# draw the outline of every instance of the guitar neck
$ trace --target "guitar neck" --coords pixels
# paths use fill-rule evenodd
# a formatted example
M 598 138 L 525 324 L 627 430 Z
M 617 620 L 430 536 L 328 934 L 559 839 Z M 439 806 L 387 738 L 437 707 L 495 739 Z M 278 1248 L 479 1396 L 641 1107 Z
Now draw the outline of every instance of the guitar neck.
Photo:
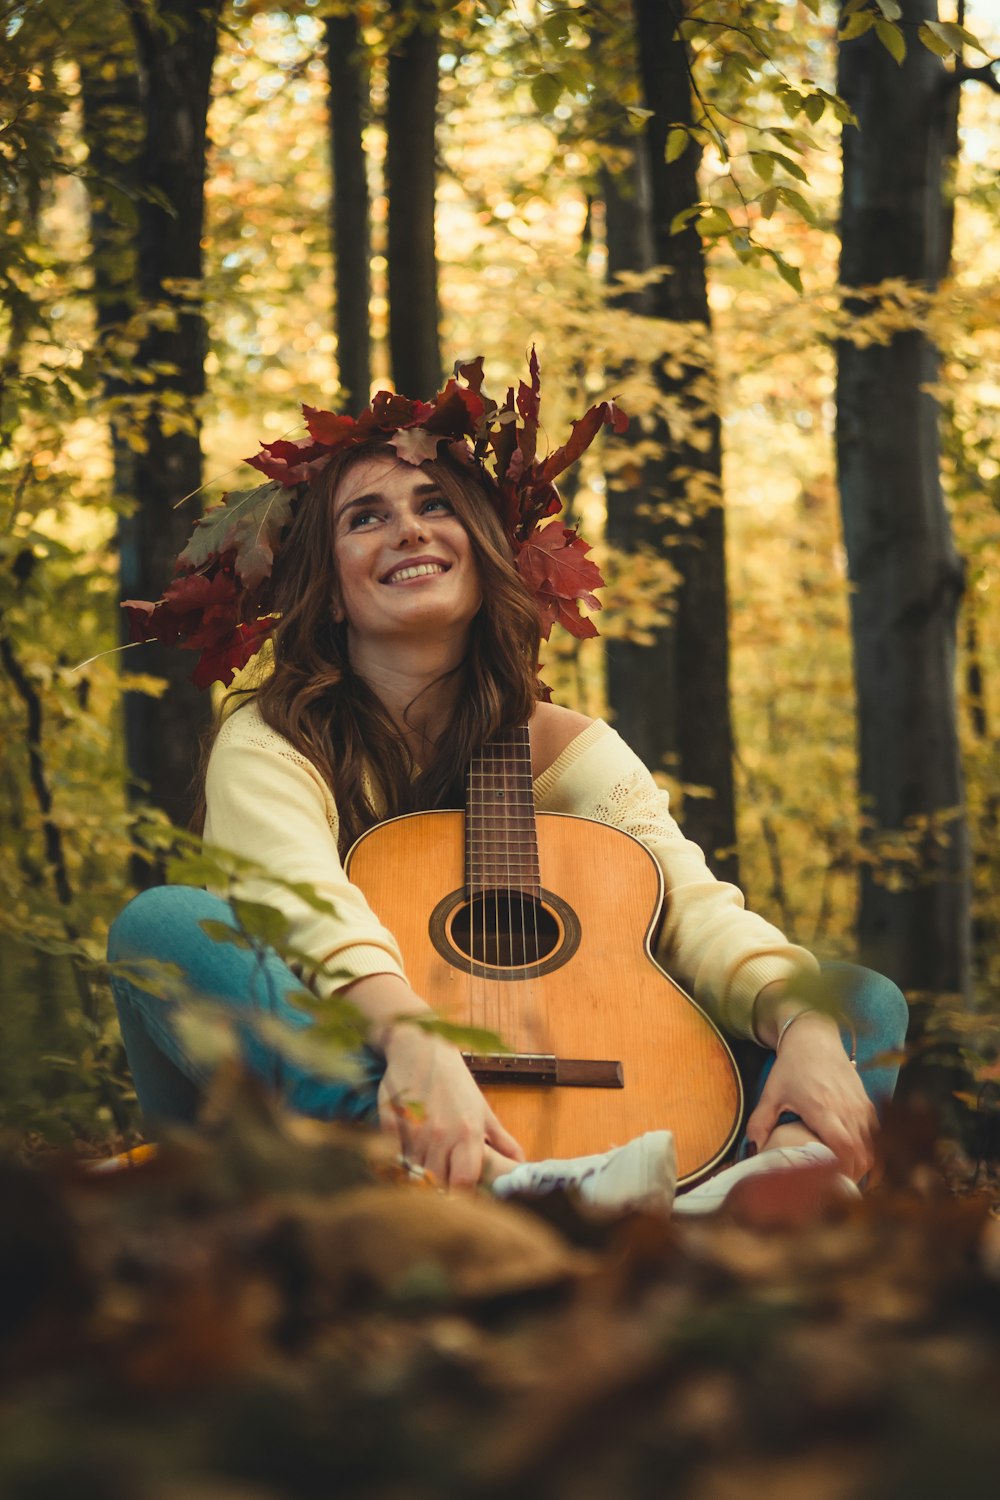
M 469 764 L 466 817 L 466 880 L 470 898 L 487 890 L 510 889 L 537 895 L 540 889 L 537 834 L 532 789 L 532 766 L 527 725 L 521 726 L 490 742 Z

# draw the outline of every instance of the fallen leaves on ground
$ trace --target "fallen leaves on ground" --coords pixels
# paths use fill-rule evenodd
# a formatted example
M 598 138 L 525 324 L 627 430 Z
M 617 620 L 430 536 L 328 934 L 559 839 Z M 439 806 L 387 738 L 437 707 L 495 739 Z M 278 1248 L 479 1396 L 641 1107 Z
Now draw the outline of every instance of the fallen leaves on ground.
M 1000 1227 L 987 1192 L 951 1193 L 932 1160 L 933 1138 L 911 1118 L 889 1131 L 885 1183 L 860 1202 L 797 1191 L 793 1173 L 714 1217 L 673 1222 L 642 1214 L 598 1218 L 559 1195 L 531 1204 L 444 1195 L 407 1177 L 372 1134 L 284 1119 L 252 1091 L 236 1089 L 201 1134 L 169 1138 L 153 1160 L 123 1173 L 89 1174 L 76 1160 L 47 1156 L 2 1167 L 0 1237 L 0 1493 L 16 1500 L 168 1500 L 348 1496 L 374 1500 L 431 1500 L 443 1496 L 564 1500 L 676 1496 L 688 1500 L 938 1500 L 991 1493 L 1000 1460 Z

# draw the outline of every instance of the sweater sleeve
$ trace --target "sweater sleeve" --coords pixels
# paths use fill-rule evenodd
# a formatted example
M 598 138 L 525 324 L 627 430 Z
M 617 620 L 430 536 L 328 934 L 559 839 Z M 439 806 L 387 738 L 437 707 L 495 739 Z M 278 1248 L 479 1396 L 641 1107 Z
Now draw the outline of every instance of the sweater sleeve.
M 332 794 L 312 764 L 264 722 L 253 704 L 227 718 L 214 744 L 207 771 L 205 842 L 262 865 L 275 880 L 307 884 L 335 909 L 333 915 L 317 912 L 299 897 L 267 878 L 240 881 L 238 895 L 279 909 L 289 921 L 291 944 L 309 959 L 305 979 L 322 999 L 355 979 L 378 973 L 404 974 L 401 954 L 395 939 L 378 920 L 360 890 L 346 877 L 337 847 L 338 819 Z
M 684 837 L 669 810 L 669 794 L 657 786 L 648 770 L 614 730 L 598 720 L 581 733 L 534 784 L 539 811 L 556 811 L 589 817 L 620 828 L 644 843 L 659 863 L 665 883 L 665 912 L 656 952 L 663 967 L 695 996 L 725 1029 L 739 1036 L 752 1037 L 752 1009 L 758 993 L 770 983 L 819 966 L 806 949 L 791 944 L 778 929 L 745 908 L 743 894 L 734 886 L 714 878 L 699 847 Z

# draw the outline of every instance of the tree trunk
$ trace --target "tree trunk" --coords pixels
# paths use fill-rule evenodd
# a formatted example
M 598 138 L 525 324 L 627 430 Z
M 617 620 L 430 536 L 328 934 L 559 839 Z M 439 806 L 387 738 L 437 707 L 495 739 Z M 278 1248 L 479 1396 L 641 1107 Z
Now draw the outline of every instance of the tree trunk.
M 644 132 L 651 193 L 653 252 L 656 264 L 670 269 L 651 289 L 653 316 L 697 328 L 705 356 L 676 377 L 659 368 L 657 382 L 670 400 L 687 405 L 702 442 L 673 441 L 668 456 L 667 499 L 677 513 L 691 516 L 669 555 L 681 574 L 674 628 L 675 680 L 674 714 L 678 773 L 682 784 L 706 788 L 708 795 L 685 797 L 683 824 L 685 833 L 703 847 L 716 872 L 733 879 L 736 875 L 733 747 L 729 705 L 729 665 L 724 516 L 721 501 L 721 437 L 719 415 L 711 395 L 699 401 L 691 392 L 712 375 L 711 336 L 703 247 L 697 232 L 689 227 L 674 236 L 670 228 L 676 213 L 698 200 L 698 153 L 693 142 L 675 162 L 665 161 L 666 136 L 671 125 L 692 120 L 690 77 L 686 44 L 676 31 L 684 6 L 670 7 L 657 0 L 634 0 L 640 69 L 645 107 L 652 111 Z M 649 696 L 652 701 L 664 688 L 654 665 L 650 667 Z M 691 503 L 692 492 L 709 496 Z
M 675 635 L 672 622 L 652 630 L 653 642 L 645 644 L 624 638 L 607 638 L 605 649 L 608 699 L 617 729 L 644 763 L 656 770 L 680 771 L 677 739 Z M 654 264 L 647 153 L 637 150 L 628 168 L 618 175 L 602 170 L 602 189 L 605 205 L 608 282 L 613 286 L 619 273 L 649 271 Z M 635 480 L 608 488 L 606 532 L 608 541 L 626 555 L 647 548 L 673 556 L 673 538 L 663 523 L 649 516 L 645 508 L 669 492 L 669 432 L 660 420 L 647 436 L 662 446 L 663 457 L 646 459 Z M 636 315 L 652 316 L 652 289 L 648 287 L 615 298 Z M 625 139 L 614 142 L 620 150 L 629 148 Z M 607 372 L 613 382 L 615 371 Z
M 335 277 L 337 355 L 342 399 L 349 411 L 361 410 L 370 398 L 371 377 L 369 304 L 370 298 L 370 213 L 366 161 L 362 135 L 368 104 L 368 71 L 356 17 L 352 15 L 325 19 L 326 49 L 330 93 L 329 110 L 333 189 L 331 198 Z
M 388 202 L 388 268 L 390 361 L 396 389 L 412 398 L 429 399 L 441 385 L 442 367 L 438 329 L 438 301 L 435 238 L 435 200 L 436 178 L 435 132 L 438 85 L 438 48 L 437 13 L 433 0 L 419 0 L 412 24 L 401 30 L 389 54 L 386 123 L 386 179 Z M 404 11 L 403 0 L 391 0 L 398 18 Z
M 120 527 L 122 597 L 157 599 L 171 576 L 173 562 L 188 538 L 196 511 L 191 502 L 177 504 L 202 484 L 199 401 L 204 392 L 205 323 L 200 307 L 190 305 L 201 283 L 207 114 L 221 0 L 160 0 L 154 13 L 138 0 L 129 0 L 138 49 L 146 132 L 140 167 L 144 194 L 139 204 L 138 283 L 142 301 L 175 309 L 172 326 L 149 326 L 136 363 L 152 375 L 150 384 L 136 387 L 152 397 L 148 416 L 142 428 L 146 451 L 136 455 L 134 480 L 137 509 Z M 189 682 L 193 658 L 167 648 L 147 645 L 125 654 L 126 668 L 166 677 L 170 688 L 160 701 L 132 693 L 126 696 L 125 723 L 128 767 L 137 789 L 179 824 L 187 820 L 199 740 L 211 717 L 210 700 Z M 188 430 L 173 431 L 176 412 L 182 415 Z M 188 301 L 170 283 L 185 282 Z
M 86 181 L 90 211 L 91 265 L 93 269 L 93 298 L 99 339 L 101 343 L 121 329 L 137 309 L 137 211 L 142 118 L 139 80 L 133 35 L 123 15 L 115 14 L 113 31 L 105 17 L 102 36 L 78 51 L 83 109 L 83 125 L 90 169 Z M 110 425 L 113 468 L 112 491 L 119 508 L 126 510 L 136 492 L 134 480 L 134 454 L 125 434 L 126 404 L 120 401 L 132 388 L 125 374 L 115 374 L 105 378 L 105 396 L 120 403 Z
M 969 860 L 955 698 L 956 614 L 964 582 L 940 488 L 938 406 L 925 387 L 937 380 L 937 353 L 922 331 L 903 331 L 886 344 L 859 348 L 846 339 L 839 345 L 837 455 L 849 574 L 860 741 L 860 792 L 867 817 L 870 862 L 862 865 L 859 940 L 864 957 L 909 990 L 964 993 L 968 985 L 970 934 Z M 850 289 L 895 277 L 922 286 L 933 285 L 942 263 L 942 159 L 947 116 L 947 77 L 941 62 L 913 38 L 920 21 L 937 19 L 933 0 L 903 0 L 902 23 L 910 40 L 904 65 L 898 67 L 872 33 L 841 46 L 839 90 L 858 116 L 860 128 L 843 131 L 842 284 Z M 863 311 L 865 303 L 855 298 L 848 306 Z

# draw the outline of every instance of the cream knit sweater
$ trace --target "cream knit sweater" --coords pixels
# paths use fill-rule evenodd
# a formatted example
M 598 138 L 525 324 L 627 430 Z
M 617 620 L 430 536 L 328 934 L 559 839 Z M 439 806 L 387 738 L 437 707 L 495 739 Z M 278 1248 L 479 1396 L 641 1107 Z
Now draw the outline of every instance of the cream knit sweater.
M 378 921 L 361 892 L 346 878 L 337 848 L 338 816 L 332 793 L 310 762 L 264 722 L 253 703 L 227 718 L 213 747 L 207 774 L 206 842 L 263 865 L 274 879 L 243 882 L 238 894 L 279 908 L 289 920 L 292 945 L 310 959 L 309 983 L 322 998 L 360 977 L 381 973 L 406 974 L 396 940 Z M 788 942 L 779 930 L 747 910 L 738 888 L 714 879 L 698 846 L 684 838 L 669 811 L 669 797 L 616 732 L 598 720 L 578 735 L 533 785 L 536 809 L 590 817 L 625 830 L 647 846 L 663 871 L 667 906 L 657 949 L 659 963 L 731 1033 L 750 1037 L 753 1001 L 766 984 L 817 964 L 809 952 Z M 336 916 L 318 912 L 274 881 L 307 883 L 335 909 Z

